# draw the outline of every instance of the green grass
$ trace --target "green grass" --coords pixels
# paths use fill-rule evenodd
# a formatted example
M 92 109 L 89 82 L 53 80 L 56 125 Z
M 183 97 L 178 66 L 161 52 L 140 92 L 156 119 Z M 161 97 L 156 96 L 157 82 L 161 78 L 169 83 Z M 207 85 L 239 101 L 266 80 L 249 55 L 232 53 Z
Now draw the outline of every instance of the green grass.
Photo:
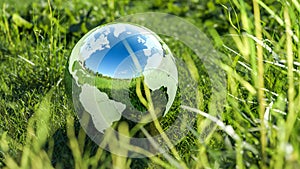
M 300 96 L 299 73 L 300 59 L 299 32 L 300 4 L 298 0 L 278 0 L 264 1 L 224 0 L 205 1 L 192 0 L 184 2 L 173 0 L 165 1 L 157 0 L 146 3 L 138 0 L 130 1 L 125 0 L 119 1 L 104 0 L 99 2 L 72 0 L 67 2 L 60 0 L 17 2 L 6 0 L 0 2 L 0 153 L 0 168 L 125 168 L 191 168 L 300 168 L 300 123 L 299 112 Z M 142 159 L 130 159 L 114 155 L 100 148 L 86 136 L 75 115 L 71 99 L 67 94 L 65 71 L 68 59 L 75 44 L 83 35 L 96 26 L 113 21 L 121 16 L 145 11 L 158 11 L 177 15 L 184 18 L 194 24 L 208 36 L 224 58 L 218 66 L 226 72 L 227 92 L 223 113 L 216 118 L 207 114 L 211 95 L 211 85 L 205 67 L 193 52 L 180 42 L 168 37 L 162 37 L 174 54 L 187 63 L 191 77 L 199 83 L 192 91 L 198 91 L 197 100 L 199 111 L 192 109 L 198 114 L 195 125 L 191 127 L 187 136 L 169 153 Z M 163 128 L 167 128 L 175 118 L 171 114 L 160 121 Z M 121 123 L 116 129 L 125 134 L 131 134 L 127 123 Z M 216 124 L 212 133 L 204 133 L 206 121 Z M 96 83 L 106 86 L 108 82 L 101 81 Z M 119 144 L 114 146 L 125 152 Z M 171 113 L 178 111 L 175 105 Z M 112 136 L 111 145 L 116 144 Z

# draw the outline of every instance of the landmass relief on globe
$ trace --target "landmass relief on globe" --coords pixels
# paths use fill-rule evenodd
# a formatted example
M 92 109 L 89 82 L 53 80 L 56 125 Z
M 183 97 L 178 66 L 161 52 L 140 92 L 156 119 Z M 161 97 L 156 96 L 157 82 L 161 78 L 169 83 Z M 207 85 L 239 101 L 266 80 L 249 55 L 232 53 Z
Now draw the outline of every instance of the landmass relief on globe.
M 74 105 L 81 108 L 76 109 L 78 115 L 81 115 L 84 111 L 88 113 L 96 130 L 101 133 L 105 133 L 105 130 L 112 126 L 113 123 L 119 121 L 122 117 L 135 123 L 152 121 L 153 119 L 149 118 L 149 102 L 150 102 L 157 117 L 165 116 L 171 107 L 176 95 L 178 84 L 178 74 L 174 59 L 167 45 L 153 32 L 144 27 L 125 23 L 113 23 L 95 28 L 84 36 L 75 46 L 70 57 L 68 69 L 73 81 L 72 90 L 72 94 Z

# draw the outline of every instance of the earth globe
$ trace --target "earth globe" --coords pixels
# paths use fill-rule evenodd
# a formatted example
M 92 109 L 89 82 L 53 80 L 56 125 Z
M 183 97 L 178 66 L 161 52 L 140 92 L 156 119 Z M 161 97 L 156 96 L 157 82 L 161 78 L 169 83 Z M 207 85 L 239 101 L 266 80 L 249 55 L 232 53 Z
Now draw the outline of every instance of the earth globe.
M 82 38 L 79 41 L 73 49 L 69 60 L 67 70 L 72 82 L 72 98 L 75 109 L 81 124 L 90 137 L 98 137 L 97 133 L 103 133 L 115 123 L 122 119 L 126 119 L 138 123 L 145 123 L 150 122 L 159 117 L 164 117 L 169 111 L 174 101 L 178 86 L 178 73 L 174 58 L 168 46 L 152 31 L 144 27 L 127 23 L 113 23 L 98 27 L 90 31 Z M 155 117 L 151 112 L 155 112 Z

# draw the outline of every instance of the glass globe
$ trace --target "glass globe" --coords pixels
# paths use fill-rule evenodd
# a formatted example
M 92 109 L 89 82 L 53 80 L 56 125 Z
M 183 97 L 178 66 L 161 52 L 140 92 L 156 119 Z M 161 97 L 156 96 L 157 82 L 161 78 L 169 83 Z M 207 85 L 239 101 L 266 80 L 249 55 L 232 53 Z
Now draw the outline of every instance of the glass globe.
M 155 33 L 144 27 L 125 23 L 115 23 L 95 28 L 86 34 L 75 46 L 71 54 L 68 65 L 68 71 L 72 81 L 72 97 L 75 108 L 80 120 L 81 124 L 88 133 L 97 132 L 104 133 L 106 129 L 112 126 L 114 122 L 118 122 L 121 118 L 132 121 L 136 123 L 146 123 L 154 120 L 154 116 L 150 116 L 149 109 L 152 106 L 156 118 L 161 117 L 167 114 L 175 98 L 178 85 L 178 77 L 177 70 L 174 59 L 168 47 Z

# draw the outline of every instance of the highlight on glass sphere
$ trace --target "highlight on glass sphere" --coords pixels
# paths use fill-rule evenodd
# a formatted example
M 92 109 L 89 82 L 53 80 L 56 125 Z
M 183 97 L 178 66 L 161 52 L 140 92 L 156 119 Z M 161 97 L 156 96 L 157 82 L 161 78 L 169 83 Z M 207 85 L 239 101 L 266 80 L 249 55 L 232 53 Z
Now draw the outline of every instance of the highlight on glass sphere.
M 68 70 L 72 80 L 72 97 L 74 105 L 82 126 L 87 130 L 95 130 L 92 132 L 97 132 L 104 133 L 106 129 L 110 128 L 114 122 L 118 122 L 121 118 L 138 123 L 145 123 L 150 122 L 157 118 L 165 116 L 171 107 L 176 95 L 178 84 L 178 76 L 174 58 L 168 47 L 155 33 L 144 27 L 125 23 L 113 23 L 102 26 L 96 28 L 87 33 L 76 45 L 73 50 L 69 60 Z M 85 121 L 84 113 L 90 115 L 90 120 Z

